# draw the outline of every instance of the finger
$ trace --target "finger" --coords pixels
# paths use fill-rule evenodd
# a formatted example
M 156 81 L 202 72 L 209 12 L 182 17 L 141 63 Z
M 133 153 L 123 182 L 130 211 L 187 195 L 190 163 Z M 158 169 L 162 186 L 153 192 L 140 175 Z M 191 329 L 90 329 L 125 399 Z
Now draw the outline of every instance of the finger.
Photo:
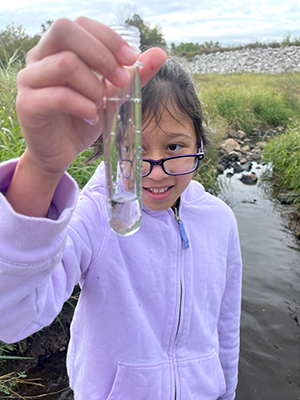
M 97 114 L 97 108 L 96 104 L 79 93 L 70 88 L 64 87 L 49 87 L 51 88 L 34 89 L 19 91 L 16 101 L 16 104 L 19 116 L 24 122 L 33 116 L 37 119 L 40 119 L 42 124 L 46 116 L 49 117 L 62 113 L 69 114 L 79 118 L 94 121 Z
M 144 65 L 144 66 L 139 68 L 140 77 L 141 81 L 141 85 L 144 86 L 158 71 L 166 60 L 167 56 L 165 52 L 162 49 L 154 47 L 142 53 L 139 59 Z
M 122 37 L 118 34 L 112 29 L 94 20 L 84 17 L 79 17 L 74 21 L 100 41 L 108 48 L 118 61 L 120 65 L 132 65 L 136 60 L 138 56 L 135 52 Z
M 65 51 L 60 53 L 51 55 L 43 59 L 20 71 L 18 75 L 18 83 L 19 87 L 23 86 L 27 86 L 31 88 L 36 89 L 59 86 L 71 87 L 72 89 L 77 91 L 90 100 L 96 102 L 102 99 L 105 91 L 104 87 L 101 81 L 90 68 L 79 59 L 76 54 L 68 51 Z
M 45 34 L 37 46 L 33 50 L 28 53 L 27 64 L 29 65 L 51 55 L 65 51 L 69 51 L 75 53 L 88 67 L 97 71 L 103 76 L 117 86 L 124 86 L 129 81 L 129 75 L 120 64 L 115 56 L 103 42 L 99 40 L 78 24 L 67 19 L 61 19 L 54 22 L 49 30 Z M 121 51 L 122 46 L 127 45 L 125 41 L 117 34 L 108 27 L 97 22 L 101 36 L 110 42 L 116 39 L 115 51 Z

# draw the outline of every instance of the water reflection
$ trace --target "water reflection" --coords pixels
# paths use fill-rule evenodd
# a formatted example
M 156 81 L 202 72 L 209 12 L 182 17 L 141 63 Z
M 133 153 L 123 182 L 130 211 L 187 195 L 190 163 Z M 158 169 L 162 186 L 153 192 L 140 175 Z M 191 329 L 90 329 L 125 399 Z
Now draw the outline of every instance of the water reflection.
M 259 400 L 263 399 L 282 400 L 293 400 L 300 399 L 300 265 L 300 247 L 293 235 L 284 225 L 281 212 L 284 208 L 276 200 L 276 189 L 261 179 L 262 173 L 266 171 L 267 166 L 260 166 L 253 162 L 252 170 L 256 173 L 259 178 L 258 184 L 254 186 L 245 185 L 239 180 L 242 174 L 236 174 L 230 178 L 226 178 L 226 173 L 218 178 L 223 182 L 223 192 L 220 196 L 228 203 L 235 213 L 239 227 L 244 267 L 241 331 L 241 349 L 239 383 L 237 394 L 237 400 Z

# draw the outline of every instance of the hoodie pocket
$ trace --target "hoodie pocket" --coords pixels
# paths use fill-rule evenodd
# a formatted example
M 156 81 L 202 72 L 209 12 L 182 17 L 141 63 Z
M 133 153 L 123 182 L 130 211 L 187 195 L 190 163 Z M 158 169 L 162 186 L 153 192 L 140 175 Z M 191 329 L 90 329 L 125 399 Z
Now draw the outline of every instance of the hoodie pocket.
M 180 387 L 179 389 L 180 393 L 180 399 L 184 400 L 188 399 L 203 400 L 215 400 L 225 393 L 226 389 L 226 385 L 223 371 L 217 354 L 214 350 L 207 354 L 200 356 L 197 358 L 178 362 L 178 368 Z
M 119 362 L 114 382 L 110 393 L 106 400 L 143 400 L 164 399 L 168 397 L 167 394 L 170 390 L 170 372 L 168 363 L 138 364 L 128 364 L 123 362 Z

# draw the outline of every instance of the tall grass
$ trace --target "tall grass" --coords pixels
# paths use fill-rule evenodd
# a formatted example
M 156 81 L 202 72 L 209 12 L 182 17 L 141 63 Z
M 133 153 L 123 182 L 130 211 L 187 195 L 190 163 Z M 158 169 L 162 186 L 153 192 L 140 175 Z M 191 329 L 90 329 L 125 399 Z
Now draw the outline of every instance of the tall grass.
M 24 152 L 26 145 L 21 130 L 16 110 L 15 103 L 17 92 L 17 75 L 22 67 L 18 61 L 16 54 L 10 59 L 6 61 L 5 65 L 0 63 L 0 162 L 19 157 Z M 94 162 L 87 164 L 85 162 L 92 154 L 92 150 L 86 150 L 86 151 L 78 155 L 69 168 L 68 172 L 77 182 L 80 189 L 85 185 L 92 175 L 97 167 L 98 162 Z
M 287 127 L 295 121 L 300 120 L 300 73 L 288 74 L 289 73 L 274 75 L 247 73 L 242 73 L 238 74 L 224 75 L 209 74 L 196 76 L 196 83 L 205 112 L 213 119 L 222 117 L 231 129 L 240 129 L 250 134 L 253 128 L 269 128 L 279 126 Z
M 0 107 L 0 162 L 6 161 L 6 160 L 19 157 L 23 153 L 25 149 L 25 142 L 22 136 L 19 123 L 11 117 L 6 115 L 6 110 L 4 107 Z
M 209 126 L 213 143 L 200 167 L 199 172 L 196 176 L 204 185 L 207 190 L 216 191 L 215 167 L 218 161 L 218 147 L 224 133 L 229 129 L 241 129 L 250 134 L 253 128 L 265 128 L 277 126 L 293 126 L 297 120 L 300 121 L 300 73 L 287 73 L 274 75 L 247 73 L 223 75 L 212 74 L 195 76 L 195 81 L 204 112 L 209 122 Z M 25 148 L 25 143 L 22 136 L 15 107 L 16 89 L 16 78 L 21 65 L 13 59 L 7 62 L 6 66 L 0 66 L 0 161 L 4 161 L 21 155 Z M 73 162 L 68 170 L 81 188 L 87 183 L 97 166 L 98 162 L 88 164 L 84 163 L 91 156 L 91 151 L 87 150 L 78 156 Z
M 93 150 L 87 148 L 87 150 L 79 154 L 74 160 L 68 169 L 68 173 L 74 178 L 78 185 L 80 190 L 85 186 L 92 176 L 96 169 L 99 164 L 100 160 L 93 161 L 87 163 L 87 160 L 93 155 Z
M 219 118 L 215 118 L 214 120 L 209 120 L 207 130 L 210 141 L 210 145 L 208 149 L 209 150 L 205 150 L 205 156 L 203 160 L 201 160 L 200 165 L 194 176 L 194 179 L 200 182 L 204 186 L 206 190 L 215 195 L 221 190 L 221 181 L 217 180 L 216 167 L 219 162 L 219 149 L 221 142 L 223 139 L 228 126 L 223 120 Z
M 283 186 L 296 192 L 300 192 L 300 123 L 299 125 L 290 129 L 282 135 L 274 137 L 268 141 L 268 143 L 264 148 L 263 157 L 266 162 L 271 162 L 277 179 Z
M 18 71 L 22 68 L 21 63 L 17 59 L 17 54 L 14 54 L 13 57 L 7 60 L 5 67 L 0 59 L 0 105 L 6 117 L 10 117 L 16 125 L 18 120 L 15 105 L 15 101 L 17 93 L 17 83 L 16 85 Z

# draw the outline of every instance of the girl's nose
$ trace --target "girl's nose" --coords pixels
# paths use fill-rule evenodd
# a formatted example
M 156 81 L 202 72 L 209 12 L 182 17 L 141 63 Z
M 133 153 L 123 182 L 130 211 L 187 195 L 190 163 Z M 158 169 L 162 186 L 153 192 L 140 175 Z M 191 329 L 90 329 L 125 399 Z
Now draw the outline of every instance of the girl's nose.
M 148 176 L 150 178 L 154 180 L 161 180 L 167 177 L 168 175 L 165 173 L 160 165 L 154 165 L 151 172 Z

